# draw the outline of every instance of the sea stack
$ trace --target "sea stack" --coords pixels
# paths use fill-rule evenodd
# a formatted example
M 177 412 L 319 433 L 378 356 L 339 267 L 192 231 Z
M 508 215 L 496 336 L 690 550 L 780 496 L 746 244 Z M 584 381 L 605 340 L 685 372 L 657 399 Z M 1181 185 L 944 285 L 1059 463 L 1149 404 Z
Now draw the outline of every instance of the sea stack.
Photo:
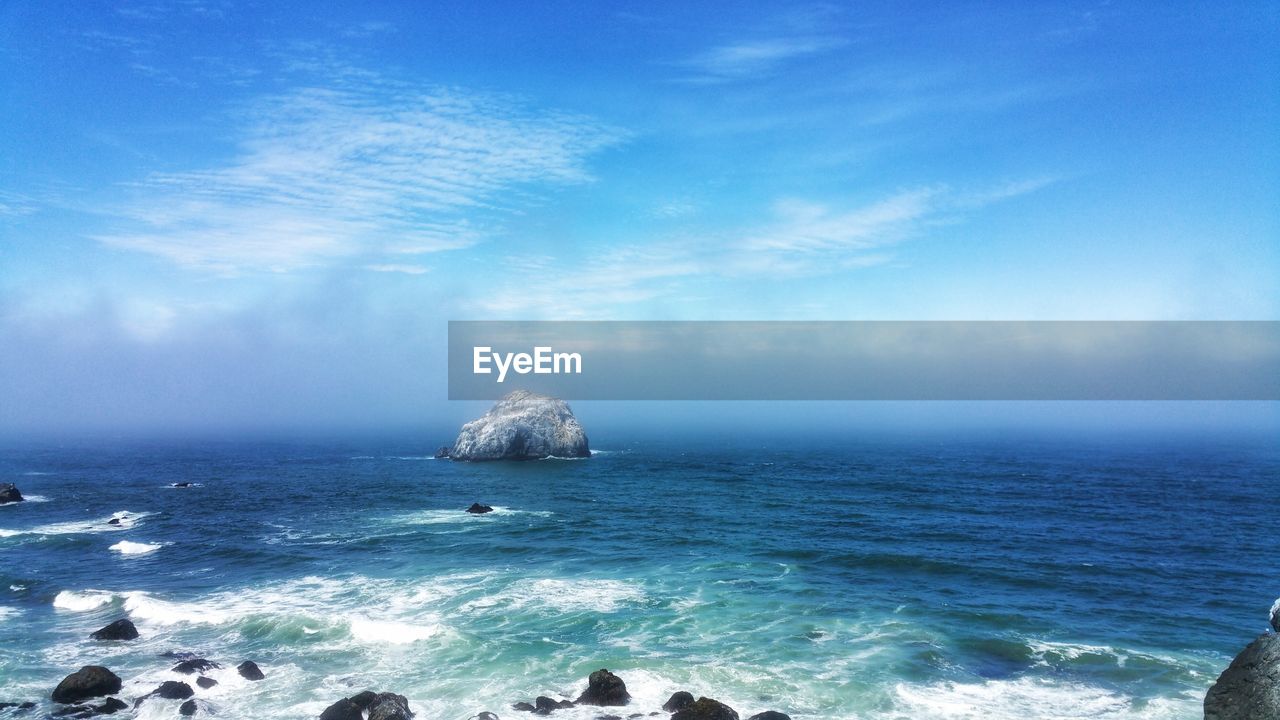
M 452 460 L 471 461 L 508 460 L 532 460 L 550 457 L 577 458 L 590 456 L 586 434 L 565 402 L 555 398 L 520 390 L 508 394 L 483 416 L 464 425 L 448 455 Z

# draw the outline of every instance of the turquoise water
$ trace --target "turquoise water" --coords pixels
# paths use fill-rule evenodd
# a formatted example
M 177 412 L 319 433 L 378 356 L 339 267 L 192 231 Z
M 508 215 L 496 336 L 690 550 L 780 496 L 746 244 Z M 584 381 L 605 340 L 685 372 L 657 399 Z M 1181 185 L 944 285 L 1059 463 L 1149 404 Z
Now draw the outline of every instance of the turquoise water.
M 226 718 L 314 718 L 332 701 L 366 688 L 404 693 L 421 718 L 464 718 L 484 709 L 519 718 L 509 704 L 541 694 L 576 697 L 591 670 L 606 666 L 623 677 L 636 701 L 628 712 L 650 712 L 678 688 L 718 698 L 747 716 L 771 708 L 802 718 L 1198 718 L 1203 693 L 1236 651 L 1265 627 L 1267 610 L 1280 591 L 1272 548 L 1280 456 L 1267 442 L 901 440 L 805 444 L 704 441 L 695 446 L 603 440 L 590 460 L 465 465 L 428 459 L 431 442 L 187 443 L 7 447 L 0 462 L 0 481 L 14 481 L 32 501 L 0 509 L 0 701 L 44 700 L 61 676 L 87 662 L 106 664 L 124 678 L 126 699 L 143 694 L 170 675 L 163 651 L 191 651 L 224 663 L 219 686 L 199 693 Z M 97 644 L 86 635 L 121 615 L 133 618 L 143 636 L 133 643 Z M 268 679 L 249 684 L 229 669 L 247 657 L 262 665 Z M 174 717 L 167 701 L 147 701 L 137 717 Z M 583 707 L 556 713 L 567 720 L 586 720 L 600 713 Z M 461 512 L 476 500 L 499 508 L 485 517 Z

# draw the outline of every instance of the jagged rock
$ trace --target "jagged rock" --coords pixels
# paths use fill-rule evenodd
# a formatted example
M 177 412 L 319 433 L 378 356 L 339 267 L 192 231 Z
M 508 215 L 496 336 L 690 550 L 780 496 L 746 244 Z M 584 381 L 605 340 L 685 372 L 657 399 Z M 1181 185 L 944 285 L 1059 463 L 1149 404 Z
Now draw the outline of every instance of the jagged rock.
M 348 698 L 362 710 L 367 709 L 379 695 L 371 690 L 366 690 Z
M 163 699 L 176 700 L 181 700 L 190 698 L 194 695 L 194 691 L 187 683 L 179 681 L 164 681 L 153 691 L 136 699 L 133 706 L 136 709 L 146 700 L 152 697 L 158 697 Z
M 367 720 L 408 720 L 415 715 L 409 708 L 407 699 L 403 696 L 387 692 L 378 694 L 369 705 Z
M 449 459 L 451 455 L 451 449 L 446 446 L 441 446 L 436 452 L 434 456 L 435 459 Z
M 115 697 L 109 697 L 99 705 L 76 705 L 62 708 L 52 713 L 52 717 L 79 719 L 95 717 L 101 715 L 109 715 L 128 708 L 127 704 Z
M 192 716 L 196 714 L 198 707 L 195 700 L 186 700 L 179 708 L 179 714 L 182 716 Z
M 631 698 L 622 679 L 605 668 L 591 673 L 588 680 L 588 688 L 577 698 L 577 703 L 598 706 L 622 706 L 627 704 Z
M 218 669 L 222 667 L 221 664 L 201 658 L 191 658 L 181 662 L 172 669 L 173 672 L 184 674 L 202 673 L 210 669 Z
M 463 426 L 450 452 L 451 459 L 464 461 L 541 459 L 548 457 L 586 457 L 590 454 L 586 434 L 565 401 L 525 391 L 515 391 L 503 398 L 482 417 Z
M 716 700 L 705 697 L 700 697 L 696 701 L 673 714 L 670 720 L 740 720 L 737 712 L 728 706 Z
M 682 709 L 694 703 L 695 699 L 693 695 L 686 691 L 676 691 L 662 706 L 662 710 L 672 713 Z
M 259 667 L 252 661 L 245 660 L 236 668 L 241 677 L 251 681 L 258 681 L 263 680 L 265 676 Z
M 0 505 L 5 504 L 25 501 L 18 488 L 13 483 L 0 483 Z
M 139 634 L 134 624 L 129 619 L 119 619 L 96 631 L 91 634 L 91 638 L 98 640 L 131 640 L 139 638 Z
M 362 709 L 349 698 L 345 698 L 332 704 L 319 716 L 319 720 L 363 720 Z
M 747 720 L 792 720 L 789 716 L 783 713 L 775 711 L 765 711 L 752 716 Z
M 1251 720 L 1280 718 L 1280 634 L 1263 633 L 1239 653 L 1206 694 L 1204 702 L 1204 720 Z
M 51 699 L 55 702 L 66 704 L 77 703 L 90 698 L 111 695 L 119 692 L 122 686 L 122 680 L 106 667 L 88 665 L 65 677 L 52 692 Z
M 485 514 L 493 511 L 493 507 L 478 503 L 474 503 L 465 511 L 472 514 Z

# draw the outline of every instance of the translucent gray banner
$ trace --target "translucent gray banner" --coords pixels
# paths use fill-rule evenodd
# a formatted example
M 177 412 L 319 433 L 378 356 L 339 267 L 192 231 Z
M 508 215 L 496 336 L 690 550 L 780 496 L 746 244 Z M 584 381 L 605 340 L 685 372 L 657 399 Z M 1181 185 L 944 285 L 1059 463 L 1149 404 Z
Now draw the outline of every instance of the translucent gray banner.
M 449 323 L 449 399 L 489 401 L 518 388 L 580 400 L 1280 400 L 1280 321 L 1237 321 L 1106 322 L 1102 321 L 951 322 L 933 321 L 799 322 L 453 321 Z

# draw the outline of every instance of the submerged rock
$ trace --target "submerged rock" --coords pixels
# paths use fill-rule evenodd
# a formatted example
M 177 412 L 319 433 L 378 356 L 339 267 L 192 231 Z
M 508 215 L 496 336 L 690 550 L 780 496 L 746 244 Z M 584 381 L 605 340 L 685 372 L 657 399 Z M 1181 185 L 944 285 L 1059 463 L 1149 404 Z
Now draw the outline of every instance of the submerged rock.
M 694 703 L 695 699 L 692 694 L 686 691 L 676 691 L 662 706 L 662 710 L 673 713 L 686 707 Z
M 91 638 L 98 640 L 131 640 L 139 638 L 139 634 L 134 624 L 129 619 L 119 619 L 96 631 L 91 634 Z
M 51 699 L 55 702 L 66 704 L 77 703 L 87 699 L 115 694 L 119 692 L 122 686 L 122 680 L 106 667 L 88 665 L 65 677 L 52 692 Z
M 789 716 L 783 713 L 775 711 L 765 711 L 752 716 L 747 720 L 792 720 Z
M 482 514 L 492 512 L 493 508 L 490 506 L 478 503 L 474 503 L 465 511 L 474 514 Z
M 196 685 L 203 689 L 208 689 L 218 685 L 217 679 L 201 676 L 196 679 Z
M 264 679 L 265 675 L 257 665 L 252 661 L 245 660 L 236 668 L 241 677 L 251 681 L 259 681 Z
M 622 679 L 605 668 L 591 673 L 588 680 L 588 688 L 577 698 L 577 703 L 581 704 L 599 706 L 622 706 L 627 704 L 631 698 Z
M 0 505 L 5 504 L 25 501 L 18 488 L 13 483 L 0 483 Z
M 534 705 L 526 702 L 517 702 L 512 705 L 512 709 L 519 711 L 526 712 L 532 712 L 536 709 Z
M 221 664 L 201 658 L 191 658 L 181 662 L 172 669 L 173 672 L 184 674 L 203 673 L 210 669 L 218 669 L 222 667 Z
M 694 702 L 673 714 L 670 720 L 740 720 L 737 712 L 730 707 L 716 700 L 705 697 L 700 697 Z
M 63 708 L 52 713 L 52 717 L 81 719 L 104 715 L 109 715 L 128 708 L 127 704 L 115 697 L 108 697 L 105 701 L 97 705 L 76 705 Z
M 186 700 L 179 708 L 179 714 L 182 716 L 192 716 L 196 714 L 198 707 L 195 700 Z
M 566 403 L 561 400 L 521 390 L 510 393 L 496 404 L 482 417 L 463 426 L 449 454 L 452 459 L 468 461 L 540 459 L 553 456 L 570 458 L 588 457 L 590 453 L 585 432 Z
M 1256 720 L 1264 718 L 1280 718 L 1280 635 L 1265 632 L 1240 652 L 1207 693 L 1204 702 L 1204 720 Z

